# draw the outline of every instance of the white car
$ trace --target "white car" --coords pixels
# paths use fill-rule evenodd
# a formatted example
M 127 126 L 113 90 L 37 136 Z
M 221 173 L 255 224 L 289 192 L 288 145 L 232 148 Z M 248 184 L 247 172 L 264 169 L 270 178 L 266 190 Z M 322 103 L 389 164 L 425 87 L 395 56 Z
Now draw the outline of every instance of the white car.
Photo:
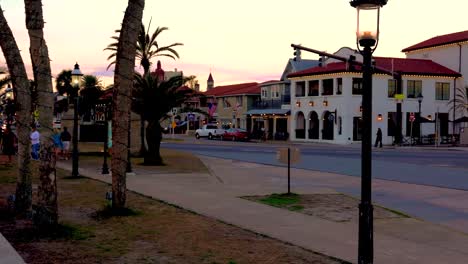
M 202 137 L 206 137 L 209 139 L 220 137 L 224 134 L 225 130 L 220 128 L 215 124 L 206 124 L 201 128 L 196 130 L 195 135 L 196 138 L 199 139 Z

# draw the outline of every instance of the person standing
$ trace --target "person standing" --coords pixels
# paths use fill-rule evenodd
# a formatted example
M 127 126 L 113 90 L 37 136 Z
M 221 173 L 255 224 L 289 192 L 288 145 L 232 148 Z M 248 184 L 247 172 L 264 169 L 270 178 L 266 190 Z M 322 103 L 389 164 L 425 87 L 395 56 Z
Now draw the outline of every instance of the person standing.
M 39 159 L 40 141 L 40 133 L 38 132 L 35 124 L 31 125 L 32 131 L 30 135 L 32 152 L 31 150 L 31 156 L 33 160 L 37 160 Z
M 380 128 L 378 128 L 376 135 L 377 135 L 374 147 L 377 147 L 379 145 L 380 148 L 382 148 L 382 132 Z
M 60 129 L 56 128 L 54 130 L 54 135 L 53 133 L 52 137 L 54 144 L 55 149 L 56 159 L 60 159 L 62 155 L 61 154 L 63 149 L 63 145 L 61 140 L 61 136 Z
M 67 127 L 64 127 L 63 131 L 60 135 L 60 137 L 62 144 L 63 148 L 63 152 L 62 153 L 64 158 L 67 160 L 70 158 L 70 153 L 69 151 L 70 147 L 71 135 L 68 131 Z
M 15 143 L 16 139 L 14 134 L 9 126 L 7 126 L 4 133 L 2 138 L 2 142 L 3 154 L 7 155 L 8 157 L 8 165 L 11 165 L 12 163 L 12 156 L 15 155 L 16 150 L 15 147 Z

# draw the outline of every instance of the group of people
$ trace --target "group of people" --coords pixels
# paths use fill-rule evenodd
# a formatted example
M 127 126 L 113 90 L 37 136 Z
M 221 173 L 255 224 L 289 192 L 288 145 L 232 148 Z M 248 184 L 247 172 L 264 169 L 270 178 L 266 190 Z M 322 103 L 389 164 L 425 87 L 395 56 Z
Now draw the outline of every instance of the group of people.
M 70 157 L 70 149 L 71 135 L 68 130 L 65 126 L 62 132 L 59 128 L 54 129 L 54 134 L 52 135 L 53 143 L 54 141 L 55 152 L 57 159 L 63 159 L 68 160 Z M 12 131 L 10 126 L 6 126 L 3 133 L 0 128 L 0 144 L 2 153 L 8 157 L 8 165 L 11 165 L 12 161 L 12 156 L 16 155 L 17 149 L 17 137 Z M 34 123 L 31 127 L 32 130 L 30 134 L 31 146 L 31 157 L 34 161 L 39 159 L 40 143 L 40 134 L 35 124 Z
M 63 159 L 68 160 L 70 157 L 70 149 L 71 135 L 68 131 L 67 127 L 64 127 L 62 133 L 59 128 L 55 128 L 52 137 L 54 145 L 56 155 L 57 159 Z M 40 140 L 40 134 L 37 130 L 36 126 L 34 124 L 32 127 L 32 131 L 30 135 L 31 143 L 31 158 L 35 160 L 39 160 Z
M 68 160 L 70 157 L 70 149 L 71 135 L 68 131 L 66 126 L 61 133 L 59 128 L 54 129 L 54 133 L 52 136 L 55 148 L 57 158 L 59 159 L 63 159 Z

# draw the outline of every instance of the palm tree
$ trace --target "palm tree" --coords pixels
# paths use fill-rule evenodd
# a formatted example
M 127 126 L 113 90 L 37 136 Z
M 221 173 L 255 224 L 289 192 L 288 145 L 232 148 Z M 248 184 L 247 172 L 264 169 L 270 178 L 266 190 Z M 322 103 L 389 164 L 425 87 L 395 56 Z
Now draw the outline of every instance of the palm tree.
M 179 106 L 194 94 L 194 90 L 181 86 L 185 83 L 186 79 L 181 76 L 175 76 L 166 81 L 159 81 L 157 78 L 150 75 L 143 76 L 137 73 L 135 75 L 135 85 L 138 92 L 136 96 L 140 98 L 143 119 L 149 123 L 146 129 L 146 139 L 148 143 L 148 150 L 145 154 L 144 159 L 144 165 L 159 165 L 163 164 L 162 158 L 160 154 L 160 145 L 162 137 L 162 131 L 160 123 L 164 119 L 168 118 L 167 113 L 174 107 Z
M 91 121 L 91 112 L 95 110 L 95 106 L 99 98 L 103 92 L 103 88 L 101 82 L 99 78 L 93 75 L 84 75 L 82 78 L 82 87 L 83 87 L 80 91 L 80 93 L 82 100 L 80 104 L 80 115 L 82 115 L 84 121 Z
M 151 60 L 156 57 L 161 56 L 169 57 L 173 59 L 179 58 L 179 54 L 177 52 L 174 47 L 184 45 L 181 43 L 175 43 L 165 46 L 160 47 L 156 39 L 163 32 L 169 29 L 168 27 L 158 27 L 151 35 L 149 34 L 150 26 L 148 26 L 148 31 L 145 30 L 145 27 L 142 23 L 138 37 L 137 44 L 137 50 L 136 57 L 139 61 L 144 71 L 144 75 L 147 75 L 149 73 L 151 65 Z M 113 53 L 106 59 L 110 60 L 115 58 L 116 54 L 119 37 L 117 36 L 113 36 L 112 39 L 116 41 L 116 42 L 110 44 L 103 50 L 109 50 Z M 115 62 L 115 60 L 108 65 L 107 69 L 109 69 Z M 115 33 L 120 33 L 120 30 L 116 30 Z
M 468 116 L 468 86 L 463 87 L 465 88 L 460 88 L 460 87 L 456 89 L 456 93 L 455 98 L 449 101 L 448 103 L 450 107 L 450 111 L 455 111 L 459 113 L 462 117 L 467 116 Z
M 113 157 L 111 161 L 112 179 L 112 206 L 115 211 L 125 207 L 126 199 L 126 169 L 128 161 L 128 135 L 129 116 L 131 104 L 131 92 L 133 85 L 135 60 L 131 59 L 136 57 L 136 44 L 138 37 L 138 32 L 132 29 L 139 28 L 141 24 L 145 2 L 144 0 L 129 0 L 122 24 L 120 32 L 118 44 L 116 48 L 116 53 L 113 96 L 112 107 L 113 111 L 112 115 Z
M 181 43 L 174 43 L 167 46 L 160 46 L 157 41 L 157 38 L 160 34 L 169 29 L 166 27 L 158 27 L 150 36 L 149 32 L 151 23 L 148 27 L 148 31 L 145 30 L 145 27 L 142 22 L 138 37 L 137 44 L 137 49 L 136 58 L 139 60 L 140 64 L 143 68 L 145 76 L 149 74 L 151 65 L 151 60 L 156 57 L 161 56 L 169 57 L 173 59 L 179 58 L 179 54 L 177 52 L 174 47 L 184 45 Z M 140 155 L 143 156 L 146 151 L 145 142 L 145 124 L 142 116 L 140 114 Z M 109 50 L 113 52 L 108 58 L 108 60 L 114 59 L 116 54 L 118 42 L 119 36 L 114 36 L 110 37 L 117 42 L 109 44 L 105 50 Z M 108 70 L 116 61 L 112 61 L 107 68 Z M 120 33 L 120 31 L 116 29 L 116 33 Z
M 31 209 L 32 201 L 32 182 L 30 156 L 30 151 L 31 145 L 29 137 L 31 118 L 31 102 L 29 82 L 23 61 L 15 39 L 11 30 L 3 14 L 3 10 L 0 5 L 0 32 L 2 32 L 2 36 L 0 39 L 0 46 L 5 57 L 11 79 L 16 102 L 22 102 L 16 105 L 16 125 L 18 141 L 18 175 L 16 189 L 15 209 L 17 213 L 24 214 L 28 213 Z
M 0 88 L 3 87 L 3 86 L 8 84 L 11 83 L 11 77 L 9 76 L 7 76 L 1 79 L 0 80 Z
M 77 92 L 75 88 L 73 87 L 71 83 L 72 79 L 71 70 L 63 70 L 57 75 L 56 80 L 56 87 L 57 91 L 60 95 L 67 94 L 69 98 L 73 99 Z
M 39 114 L 38 120 L 41 127 L 41 142 L 39 176 L 40 182 L 38 189 L 38 198 L 37 205 L 34 216 L 34 221 L 35 225 L 48 228 L 58 225 L 57 183 L 56 180 L 56 163 L 55 148 L 52 137 L 53 133 L 53 114 L 54 100 L 50 60 L 43 30 L 44 24 L 42 4 L 42 0 L 25 0 L 26 26 L 30 40 L 30 49 L 31 60 L 33 67 L 34 80 L 37 86 L 37 98 L 38 102 L 37 107 Z

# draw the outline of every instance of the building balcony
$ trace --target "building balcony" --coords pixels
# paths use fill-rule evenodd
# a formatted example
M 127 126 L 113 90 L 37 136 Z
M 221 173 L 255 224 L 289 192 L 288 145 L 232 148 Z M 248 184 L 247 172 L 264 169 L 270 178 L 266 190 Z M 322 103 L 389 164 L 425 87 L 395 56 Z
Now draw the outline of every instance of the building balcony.
M 273 99 L 266 99 L 259 101 L 255 101 L 253 104 L 251 109 L 281 109 L 283 105 L 290 105 L 290 97 L 289 95 L 285 95 L 281 97 L 283 98 Z

